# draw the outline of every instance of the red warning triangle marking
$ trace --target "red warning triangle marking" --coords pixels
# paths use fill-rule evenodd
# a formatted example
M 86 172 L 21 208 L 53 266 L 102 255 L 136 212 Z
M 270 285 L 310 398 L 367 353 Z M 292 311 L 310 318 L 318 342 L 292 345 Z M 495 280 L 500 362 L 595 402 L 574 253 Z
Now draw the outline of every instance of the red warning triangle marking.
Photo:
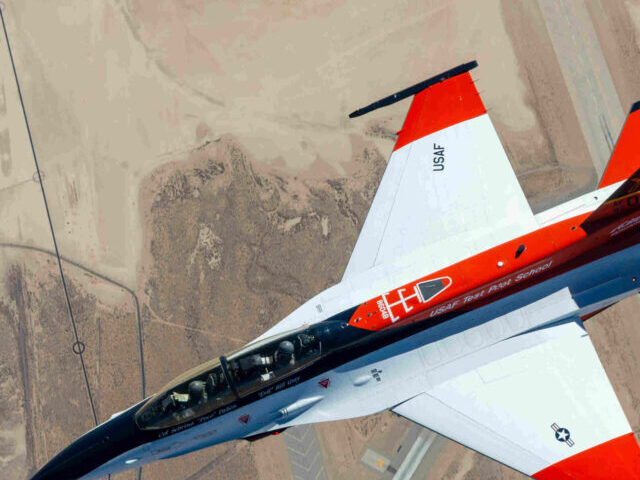
M 246 424 L 248 423 L 250 419 L 250 415 L 246 414 L 241 416 L 238 419 L 241 423 Z
M 317 383 L 322 387 L 326 389 L 327 388 L 328 388 L 330 381 L 330 379 L 328 378 L 326 378 L 321 380 Z

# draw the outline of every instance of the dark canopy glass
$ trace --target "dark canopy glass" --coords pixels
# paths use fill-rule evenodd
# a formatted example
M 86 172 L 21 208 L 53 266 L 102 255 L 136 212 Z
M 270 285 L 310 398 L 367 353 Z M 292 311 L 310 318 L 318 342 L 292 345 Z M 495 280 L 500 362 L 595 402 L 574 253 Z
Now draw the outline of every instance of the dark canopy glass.
M 328 353 L 344 345 L 345 337 L 340 334 L 348 325 L 343 321 L 325 321 L 313 325 L 288 332 L 250 344 L 239 350 L 230 354 L 208 362 L 188 371 L 171 382 L 158 393 L 148 400 L 136 415 L 136 422 L 141 429 L 161 429 L 181 424 L 225 406 L 240 398 L 264 388 L 306 367 Z

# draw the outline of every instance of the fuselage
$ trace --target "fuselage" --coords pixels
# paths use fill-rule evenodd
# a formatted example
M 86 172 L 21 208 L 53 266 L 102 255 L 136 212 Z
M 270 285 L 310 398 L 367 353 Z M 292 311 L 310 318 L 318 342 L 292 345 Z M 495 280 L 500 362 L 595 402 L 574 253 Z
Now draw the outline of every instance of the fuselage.
M 527 331 L 570 318 L 585 317 L 637 291 L 640 274 L 640 233 L 637 228 L 639 213 L 632 213 L 590 235 L 578 226 L 616 187 L 612 186 L 605 191 L 594 192 L 537 215 L 541 228 L 528 234 L 420 276 L 414 280 L 379 290 L 376 295 L 326 313 L 311 320 L 297 317 L 238 351 L 190 371 L 150 398 L 115 416 L 81 437 L 47 464 L 34 478 L 97 478 L 234 439 L 255 437 L 268 432 L 277 432 L 294 425 L 358 417 L 388 409 L 424 391 L 425 383 L 432 386 L 465 372 L 463 358 L 474 355 L 474 367 L 483 361 L 481 352 L 485 347 Z M 196 404 L 188 393 L 194 381 L 204 384 L 215 372 L 216 378 Z M 289 363 L 278 362 L 278 349 L 283 342 L 295 343 L 295 355 Z M 332 289 L 337 306 L 344 305 L 347 292 L 339 296 L 341 286 Z M 247 366 L 247 358 L 264 362 Z M 307 307 L 315 308 L 317 302 L 311 299 Z

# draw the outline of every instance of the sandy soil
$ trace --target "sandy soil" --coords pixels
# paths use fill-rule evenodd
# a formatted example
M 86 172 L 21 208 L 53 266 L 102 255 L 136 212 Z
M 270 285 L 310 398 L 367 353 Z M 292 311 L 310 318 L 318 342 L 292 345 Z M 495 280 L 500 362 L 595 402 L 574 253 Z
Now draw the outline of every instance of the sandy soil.
M 535 210 L 541 210 L 595 188 L 597 178 L 564 80 L 537 2 L 515 2 L 504 0 L 500 6 L 508 34 L 518 59 L 517 70 L 525 85 L 524 99 L 536 121 L 533 128 L 523 130 L 519 136 L 516 132 L 501 136 L 503 143 L 530 203 Z M 501 132 L 500 123 L 496 128 Z M 493 122 L 498 120 L 492 115 Z
M 362 479 L 373 479 L 380 478 L 380 474 L 367 467 L 360 461 L 367 446 L 381 454 L 391 458 L 410 424 L 407 420 L 400 418 L 389 412 L 383 412 L 368 417 L 338 422 L 331 422 L 319 424 L 315 427 L 321 440 L 322 452 L 325 459 L 325 467 L 329 478 Z
M 611 1 L 591 0 L 586 2 L 595 28 L 619 97 L 626 113 L 631 105 L 640 99 L 640 86 L 637 80 L 640 76 L 640 37 L 639 33 L 640 25 L 640 3 L 636 0 L 615 0 Z
M 343 175 L 341 164 L 352 155 L 352 135 L 371 135 L 385 158 L 393 144 L 389 134 L 378 134 L 399 129 L 407 106 L 405 101 L 354 122 L 345 117 L 353 109 L 464 61 L 477 58 L 482 67 L 474 72 L 485 102 L 518 172 L 528 176 L 555 175 L 558 187 L 582 191 L 589 180 L 587 173 L 562 170 L 564 166 L 590 168 L 556 66 L 546 51 L 530 52 L 549 48 L 535 7 L 490 1 L 479 18 L 472 1 L 433 0 L 421 6 L 390 2 L 380 8 L 368 9 L 365 2 L 334 2 L 316 6 L 286 2 L 255 2 L 238 11 L 232 2 L 122 1 L 106 2 L 69 2 L 64 6 L 34 2 L 7 2 L 6 14 L 41 166 L 47 177 L 49 199 L 62 250 L 76 252 L 77 259 L 133 286 L 143 251 L 139 182 L 150 172 L 206 141 L 231 133 L 257 163 L 279 164 L 290 173 L 304 171 L 320 160 Z M 513 27 L 528 29 L 532 35 L 510 35 Z M 535 195 L 535 185 L 527 191 L 535 205 L 544 201 Z M 29 236 L 45 236 L 40 230 Z M 14 140 L 24 147 L 24 138 Z
M 61 252 L 77 266 L 65 262 L 97 414 L 100 421 L 140 398 L 142 385 L 134 294 L 140 301 L 147 394 L 189 367 L 237 347 L 265 330 L 309 297 L 340 279 L 409 103 L 405 101 L 356 120 L 347 120 L 348 112 L 458 64 L 476 58 L 481 66 L 472 75 L 535 211 L 594 187 L 597 179 L 536 2 L 485 1 L 481 16 L 474 1 L 431 0 L 419 4 L 394 1 L 371 9 L 369 2 L 245 2 L 240 10 L 235 2 L 131 0 L 45 2 L 5 0 L 4 12 Z M 38 183 L 32 181 L 34 167 L 7 54 L 2 41 L 0 65 L 0 328 L 12 334 L 0 337 L 0 405 L 15 405 L 0 411 L 0 466 L 7 478 L 23 478 L 93 423 L 78 357 L 71 352 L 73 337 L 52 256 L 6 244 L 53 249 Z M 290 473 L 283 439 L 275 437 L 253 444 L 238 441 L 144 468 L 143 478 L 287 478 Z M 391 453 L 405 421 L 387 413 L 370 418 L 322 425 L 317 428 L 329 478 L 378 478 L 358 461 L 366 444 Z M 592 2 L 588 6 L 621 100 L 637 101 L 637 35 L 640 13 L 637 2 Z M 631 308 L 623 305 L 594 320 L 590 331 L 627 413 L 639 410 Z M 521 478 L 510 470 L 448 442 L 426 478 Z M 639 417 L 627 414 L 637 430 Z

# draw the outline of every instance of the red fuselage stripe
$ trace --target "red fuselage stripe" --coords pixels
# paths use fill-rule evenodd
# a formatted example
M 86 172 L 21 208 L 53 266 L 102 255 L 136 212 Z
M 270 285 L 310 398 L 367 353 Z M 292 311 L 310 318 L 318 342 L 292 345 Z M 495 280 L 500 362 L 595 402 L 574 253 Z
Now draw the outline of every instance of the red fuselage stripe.
M 379 330 L 394 325 L 401 325 L 484 305 L 537 284 L 545 280 L 630 246 L 638 242 L 638 225 L 627 221 L 640 213 L 633 212 L 599 231 L 587 236 L 581 228 L 573 228 L 590 214 L 581 215 L 543 228 L 416 280 L 361 304 L 355 311 L 349 321 L 352 326 L 369 330 Z M 413 294 L 418 283 L 440 277 L 450 277 L 452 282 L 448 288 L 427 302 L 421 302 L 419 296 Z M 611 234 L 618 226 L 626 222 L 633 226 L 623 235 Z M 520 244 L 527 249 L 516 259 L 515 253 Z M 396 301 L 400 295 L 405 301 Z

